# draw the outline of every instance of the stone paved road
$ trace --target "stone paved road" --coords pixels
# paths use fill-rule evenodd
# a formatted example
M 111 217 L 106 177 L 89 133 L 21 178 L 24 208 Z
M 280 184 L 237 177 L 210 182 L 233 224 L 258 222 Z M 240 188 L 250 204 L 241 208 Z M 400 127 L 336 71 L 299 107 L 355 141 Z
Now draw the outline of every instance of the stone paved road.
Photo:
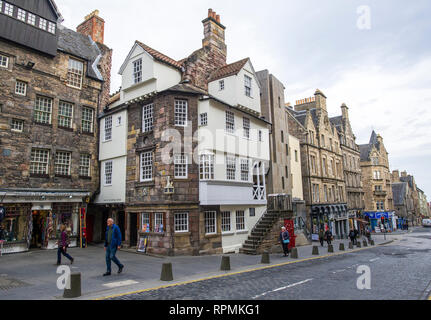
M 423 299 L 431 295 L 431 229 L 425 229 L 421 228 L 406 236 L 402 240 L 387 246 L 380 246 L 372 249 L 272 268 L 233 275 L 221 278 L 213 279 L 114 298 L 121 300 L 228 300 L 233 299 L 246 300 L 253 299 L 288 300 L 295 299 L 300 300 L 341 299 L 388 300 L 396 299 L 409 300 Z M 369 266 L 371 271 L 371 290 L 358 290 L 356 285 L 357 279 L 360 275 L 355 272 L 360 265 Z

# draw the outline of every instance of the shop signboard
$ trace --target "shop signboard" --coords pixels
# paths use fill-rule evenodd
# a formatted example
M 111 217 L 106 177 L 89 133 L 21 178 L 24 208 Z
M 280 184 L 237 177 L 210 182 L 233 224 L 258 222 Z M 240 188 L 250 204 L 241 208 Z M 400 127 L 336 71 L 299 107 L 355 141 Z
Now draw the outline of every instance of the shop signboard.
M 140 234 L 139 239 L 137 250 L 138 252 L 145 253 L 147 252 L 148 242 L 149 241 L 148 232 L 145 232 Z

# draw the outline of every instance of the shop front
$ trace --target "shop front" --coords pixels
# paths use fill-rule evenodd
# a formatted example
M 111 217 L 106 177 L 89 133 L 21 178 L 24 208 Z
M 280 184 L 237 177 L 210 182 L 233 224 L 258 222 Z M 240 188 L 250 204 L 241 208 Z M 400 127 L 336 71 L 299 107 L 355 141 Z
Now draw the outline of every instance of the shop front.
M 320 229 L 326 230 L 330 229 L 334 237 L 338 238 L 345 237 L 347 230 L 347 206 L 343 204 L 338 205 L 334 205 L 312 206 L 311 217 L 311 227 L 312 241 L 319 241 L 319 233 Z
M 364 212 L 364 216 L 368 218 L 372 232 L 382 232 L 380 231 L 384 230 L 387 232 L 391 232 L 395 231 L 397 226 L 396 221 L 396 219 L 395 212 Z
M 79 215 L 82 208 L 86 209 L 86 205 L 82 199 L 90 194 L 82 192 L 65 192 L 25 191 L 0 191 L 0 198 L 1 202 L 0 206 L 4 208 L 4 217 L 0 224 L 0 240 L 5 240 L 3 253 L 11 253 L 22 252 L 34 249 L 53 249 L 57 248 L 57 242 L 60 235 L 60 226 L 64 224 L 69 235 L 70 239 L 70 246 L 73 247 L 79 245 L 80 224 Z

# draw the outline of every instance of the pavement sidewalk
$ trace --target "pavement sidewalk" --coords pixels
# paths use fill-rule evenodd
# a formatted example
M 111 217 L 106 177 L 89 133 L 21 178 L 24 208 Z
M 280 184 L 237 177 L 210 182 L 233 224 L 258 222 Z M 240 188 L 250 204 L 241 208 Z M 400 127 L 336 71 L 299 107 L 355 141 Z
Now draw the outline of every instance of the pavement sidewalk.
M 82 279 L 82 299 L 93 299 L 165 286 L 181 284 L 187 282 L 223 276 L 233 273 L 245 272 L 261 268 L 266 268 L 288 263 L 297 263 L 305 260 L 316 259 L 321 259 L 331 255 L 343 254 L 354 251 L 371 249 L 372 247 L 350 250 L 347 240 L 333 240 L 334 253 L 328 254 L 327 245 L 322 248 L 319 243 L 298 247 L 298 259 L 287 258 L 280 254 L 270 254 L 270 264 L 261 264 L 261 255 L 230 254 L 231 271 L 220 271 L 221 255 L 181 257 L 154 257 L 121 250 L 117 256 L 125 266 L 124 272 L 118 276 L 116 267 L 113 263 L 112 276 L 108 277 L 101 276 L 105 271 L 105 253 L 102 246 L 91 246 L 85 249 L 74 248 L 67 251 L 76 259 L 71 268 L 71 272 L 80 272 Z M 63 292 L 57 289 L 57 281 L 56 250 L 52 251 L 33 251 L 24 253 L 0 256 L 0 300 L 62 299 Z M 164 262 L 172 262 L 174 281 L 170 282 L 160 281 L 161 267 Z M 398 239 L 391 235 L 385 241 L 383 237 L 374 237 L 376 245 L 383 245 Z M 318 245 L 320 256 L 312 256 L 312 245 Z M 346 251 L 339 252 L 339 242 L 345 243 Z M 69 261 L 63 257 L 63 264 L 69 265 Z

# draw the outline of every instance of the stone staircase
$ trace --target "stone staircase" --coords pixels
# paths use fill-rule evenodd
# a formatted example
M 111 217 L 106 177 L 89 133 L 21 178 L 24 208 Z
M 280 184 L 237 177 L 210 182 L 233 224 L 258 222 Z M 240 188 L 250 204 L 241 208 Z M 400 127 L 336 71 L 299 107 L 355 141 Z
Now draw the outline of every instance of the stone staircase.
M 258 255 L 257 251 L 260 246 L 268 233 L 272 230 L 275 223 L 279 221 L 280 214 L 274 212 L 270 212 L 266 211 L 258 222 L 252 230 L 248 238 L 240 249 L 240 253 L 254 255 Z

